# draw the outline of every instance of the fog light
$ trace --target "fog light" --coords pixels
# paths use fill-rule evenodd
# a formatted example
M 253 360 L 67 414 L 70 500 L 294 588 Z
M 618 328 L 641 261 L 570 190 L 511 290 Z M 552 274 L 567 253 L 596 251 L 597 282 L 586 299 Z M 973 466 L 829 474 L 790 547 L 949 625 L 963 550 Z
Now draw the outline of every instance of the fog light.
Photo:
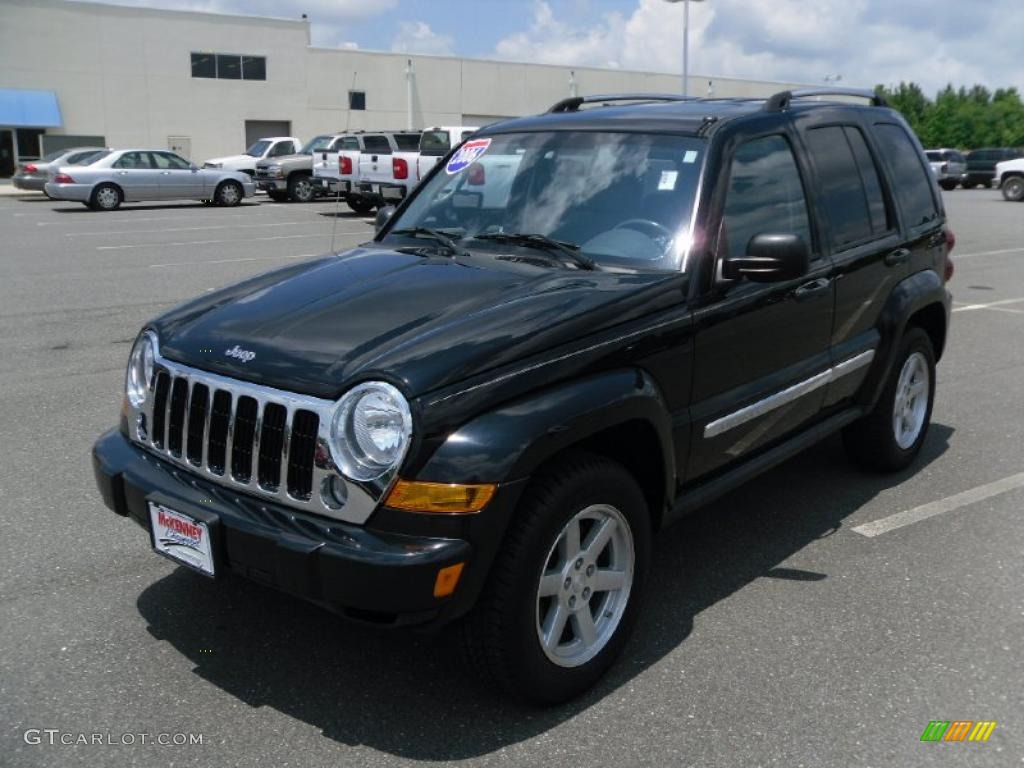
M 453 593 L 458 583 L 465 564 L 463 561 L 441 569 L 437 575 L 433 592 L 435 598 L 447 597 Z
M 478 512 L 486 506 L 493 496 L 497 488 L 496 484 L 451 484 L 400 480 L 394 485 L 384 505 L 392 508 L 415 512 L 432 513 L 462 514 Z
M 336 510 L 340 510 L 347 502 L 347 485 L 343 478 L 336 475 L 332 475 L 323 479 L 321 486 L 321 497 L 323 502 L 329 509 Z

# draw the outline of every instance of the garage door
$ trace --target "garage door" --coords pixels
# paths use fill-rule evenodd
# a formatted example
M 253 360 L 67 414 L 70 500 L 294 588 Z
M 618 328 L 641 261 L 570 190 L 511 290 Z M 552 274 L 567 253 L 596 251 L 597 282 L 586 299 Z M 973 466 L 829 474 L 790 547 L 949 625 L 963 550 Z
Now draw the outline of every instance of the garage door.
M 277 121 L 247 120 L 245 123 L 245 146 L 247 147 L 261 138 L 276 136 L 291 136 L 291 128 L 290 121 Z

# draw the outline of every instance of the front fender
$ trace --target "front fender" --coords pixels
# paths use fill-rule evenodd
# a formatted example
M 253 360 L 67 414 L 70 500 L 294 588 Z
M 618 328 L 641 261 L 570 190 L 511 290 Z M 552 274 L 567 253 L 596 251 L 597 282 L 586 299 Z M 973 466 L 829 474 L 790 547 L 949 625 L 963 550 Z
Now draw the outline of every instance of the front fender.
M 538 466 L 559 452 L 611 427 L 639 419 L 653 429 L 660 444 L 667 499 L 674 477 L 675 459 L 669 410 L 656 385 L 647 373 L 637 369 L 618 369 L 555 386 L 504 404 L 471 420 L 449 435 L 418 472 L 417 478 L 425 481 L 470 483 L 512 481 L 530 476 Z

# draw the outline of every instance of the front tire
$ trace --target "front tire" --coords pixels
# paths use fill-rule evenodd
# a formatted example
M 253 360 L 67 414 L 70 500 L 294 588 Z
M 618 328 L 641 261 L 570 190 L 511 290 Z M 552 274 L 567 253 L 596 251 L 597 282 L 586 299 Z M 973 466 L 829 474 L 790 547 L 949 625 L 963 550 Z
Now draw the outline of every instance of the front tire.
M 647 503 L 633 476 L 619 464 L 602 457 L 580 454 L 552 466 L 535 480 L 524 493 L 481 598 L 462 626 L 463 647 L 468 660 L 481 676 L 497 684 L 512 696 L 529 702 L 550 705 L 573 699 L 595 684 L 619 655 L 637 618 L 650 559 L 651 541 L 650 518 Z
M 316 197 L 316 192 L 312 182 L 311 177 L 305 175 L 291 176 L 288 182 L 288 198 L 295 202 L 307 203 L 312 201 Z
M 1015 176 L 1006 179 L 1002 185 L 1002 195 L 1007 201 L 1014 202 L 1021 202 L 1024 198 L 1024 177 Z
M 847 427 L 843 432 L 844 445 L 850 458 L 857 464 L 868 469 L 887 472 L 899 471 L 907 467 L 918 454 L 925 439 L 930 422 L 935 392 L 935 357 L 930 337 L 922 328 L 914 327 L 908 329 L 901 343 L 898 355 L 882 394 L 873 411 L 865 417 Z
M 217 187 L 214 198 L 216 204 L 226 207 L 233 207 L 240 204 L 244 196 L 244 191 L 242 187 L 238 182 L 232 181 L 224 181 Z
M 105 183 L 99 185 L 94 189 L 90 198 L 89 205 L 93 210 L 111 211 L 117 209 L 123 200 L 123 196 L 120 190 L 115 184 Z

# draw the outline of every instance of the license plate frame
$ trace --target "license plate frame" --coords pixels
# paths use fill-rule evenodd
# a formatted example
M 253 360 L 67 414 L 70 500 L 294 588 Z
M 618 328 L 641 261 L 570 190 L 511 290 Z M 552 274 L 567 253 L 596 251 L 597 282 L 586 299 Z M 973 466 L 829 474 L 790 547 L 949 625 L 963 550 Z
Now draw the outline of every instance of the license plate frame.
M 212 579 L 217 578 L 217 568 L 214 555 L 211 526 L 208 522 L 169 506 L 161 502 L 148 499 L 147 504 L 150 516 L 151 543 L 154 551 L 177 564 L 185 566 Z

